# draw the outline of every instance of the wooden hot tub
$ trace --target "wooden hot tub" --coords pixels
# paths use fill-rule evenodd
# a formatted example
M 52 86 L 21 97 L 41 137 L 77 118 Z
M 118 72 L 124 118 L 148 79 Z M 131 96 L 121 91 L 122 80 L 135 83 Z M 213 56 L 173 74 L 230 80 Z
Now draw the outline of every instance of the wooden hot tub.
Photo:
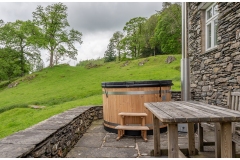
M 104 126 L 105 130 L 112 132 L 117 133 L 116 126 L 120 124 L 120 116 L 117 114 L 121 112 L 143 113 L 147 113 L 146 124 L 150 129 L 147 134 L 152 134 L 152 127 L 153 123 L 152 118 L 152 113 L 145 108 L 144 105 L 145 102 L 152 102 L 171 101 L 171 86 L 173 85 L 171 80 L 156 80 L 154 81 L 137 81 L 115 82 L 102 82 L 103 108 L 103 112 Z M 141 119 L 134 117 L 125 117 L 125 124 L 141 124 Z M 125 135 L 126 134 L 131 135 L 139 135 L 141 131 L 126 131 Z M 165 125 L 160 124 L 159 128 L 166 128 Z

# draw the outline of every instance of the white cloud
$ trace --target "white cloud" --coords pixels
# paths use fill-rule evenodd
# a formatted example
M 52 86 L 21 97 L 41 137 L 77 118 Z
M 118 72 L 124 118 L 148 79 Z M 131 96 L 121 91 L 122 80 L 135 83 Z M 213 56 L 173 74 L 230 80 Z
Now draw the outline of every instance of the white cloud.
M 126 22 L 132 18 L 141 16 L 144 17 L 149 17 L 157 12 L 155 10 L 161 10 L 161 2 L 154 3 L 150 2 L 141 2 L 133 3 L 125 2 L 117 3 L 113 2 L 103 3 L 95 3 L 93 2 L 81 3 L 77 1 L 73 3 L 67 1 L 62 3 L 68 6 L 68 20 L 71 28 L 82 32 L 83 36 L 82 38 L 83 44 L 75 46 L 78 49 L 77 62 L 69 59 L 64 61 L 63 63 L 69 63 L 72 65 L 76 65 L 78 61 L 82 60 L 91 59 L 95 59 L 101 57 L 103 57 L 110 39 L 115 31 L 122 31 L 122 30 Z M 52 1 L 51 3 L 41 2 L 28 2 L 0 2 L 0 19 L 3 19 L 5 23 L 8 22 L 13 22 L 17 20 L 32 20 L 32 14 L 36 9 L 38 5 L 45 7 L 52 4 L 58 2 Z M 49 62 L 46 62 L 48 55 L 47 51 L 42 51 L 42 59 L 47 67 Z
M 101 57 L 103 57 L 109 43 L 109 39 L 112 37 L 113 33 L 113 31 L 106 31 L 104 32 L 99 32 L 89 33 L 86 35 L 84 36 L 83 34 L 83 39 L 82 37 L 83 42 L 80 47 L 77 47 L 78 51 L 78 57 L 77 55 L 78 60 L 95 59 Z

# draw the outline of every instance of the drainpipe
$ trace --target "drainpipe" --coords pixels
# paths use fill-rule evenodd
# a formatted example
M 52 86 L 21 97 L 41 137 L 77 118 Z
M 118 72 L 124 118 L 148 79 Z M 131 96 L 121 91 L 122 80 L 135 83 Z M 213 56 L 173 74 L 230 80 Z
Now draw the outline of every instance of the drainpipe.
M 189 61 L 189 57 L 187 53 L 187 46 L 188 48 L 187 41 L 187 23 L 188 25 L 187 18 L 187 4 L 188 3 L 184 2 L 182 4 L 182 51 L 181 68 L 181 99 L 182 101 L 186 101 L 191 99 L 190 96 L 190 80 Z M 178 131 L 183 132 L 188 132 L 188 125 L 186 124 L 178 124 Z
M 182 51 L 181 68 L 181 99 L 182 101 L 186 101 L 191 99 L 190 94 L 190 73 L 189 66 L 190 62 L 189 61 L 189 57 L 187 53 L 187 46 L 188 48 L 187 41 L 187 8 L 187 4 L 188 3 L 184 2 L 182 4 Z

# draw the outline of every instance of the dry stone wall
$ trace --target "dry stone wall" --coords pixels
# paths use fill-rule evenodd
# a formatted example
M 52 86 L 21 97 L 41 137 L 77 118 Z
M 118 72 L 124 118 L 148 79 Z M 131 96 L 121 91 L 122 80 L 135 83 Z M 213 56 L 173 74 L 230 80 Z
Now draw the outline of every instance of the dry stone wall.
M 217 35 L 218 46 L 210 51 L 204 51 L 204 46 L 203 46 L 205 42 L 204 38 L 205 34 L 203 28 L 205 24 L 205 20 L 203 19 L 205 11 L 200 9 L 201 3 L 197 2 L 188 3 L 188 53 L 190 60 L 190 74 L 191 92 L 194 92 L 194 100 L 202 101 L 209 104 L 214 104 L 219 106 L 226 107 L 227 101 L 227 93 L 229 89 L 233 91 L 240 91 L 240 2 L 218 2 L 219 15 L 218 16 L 218 26 Z
M 174 101 L 181 101 L 181 91 L 171 91 L 171 100 Z M 195 98 L 194 94 L 196 93 L 192 92 L 191 93 L 191 99 L 192 101 L 194 96 Z
M 0 140 L 0 157 L 3 158 L 58 158 L 65 157 L 66 155 L 73 147 L 83 135 L 90 126 L 94 120 L 103 118 L 103 106 L 89 106 L 87 107 L 79 107 L 72 109 L 51 117 L 31 127 L 24 130 L 11 135 Z M 181 91 L 171 91 L 173 101 L 181 101 Z
M 91 124 L 93 120 L 102 119 L 103 115 L 103 110 L 102 106 L 89 106 L 87 107 L 78 107 L 64 112 L 60 114 L 56 115 L 29 128 L 25 130 L 16 133 L 0 140 L 0 158 L 16 158 L 18 157 L 23 158 L 56 158 L 65 157 L 66 155 L 83 135 L 88 128 Z

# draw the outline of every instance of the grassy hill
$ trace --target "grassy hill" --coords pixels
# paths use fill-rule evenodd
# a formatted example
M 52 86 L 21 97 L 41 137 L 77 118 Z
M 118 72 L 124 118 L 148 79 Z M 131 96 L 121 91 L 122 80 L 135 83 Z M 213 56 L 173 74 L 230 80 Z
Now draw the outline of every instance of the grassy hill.
M 95 68 L 93 64 L 84 65 L 73 67 L 66 65 L 61 65 L 50 68 L 47 68 L 17 80 L 18 86 L 11 88 L 5 88 L 0 90 L 0 119 L 1 123 L 0 128 L 0 139 L 20 130 L 27 128 L 41 121 L 61 112 L 78 106 L 102 104 L 102 95 L 101 82 L 118 81 L 147 80 L 172 80 L 173 82 L 172 90 L 180 90 L 180 63 L 181 55 L 175 55 L 177 60 L 169 64 L 164 63 L 168 55 L 164 55 L 160 56 L 146 58 L 149 60 L 143 65 L 137 65 L 146 59 L 140 59 L 129 61 L 125 67 L 126 61 L 120 62 L 103 63 Z M 42 109 L 33 109 L 28 107 L 28 105 L 35 105 L 46 106 Z M 90 69 L 86 68 L 87 65 Z

